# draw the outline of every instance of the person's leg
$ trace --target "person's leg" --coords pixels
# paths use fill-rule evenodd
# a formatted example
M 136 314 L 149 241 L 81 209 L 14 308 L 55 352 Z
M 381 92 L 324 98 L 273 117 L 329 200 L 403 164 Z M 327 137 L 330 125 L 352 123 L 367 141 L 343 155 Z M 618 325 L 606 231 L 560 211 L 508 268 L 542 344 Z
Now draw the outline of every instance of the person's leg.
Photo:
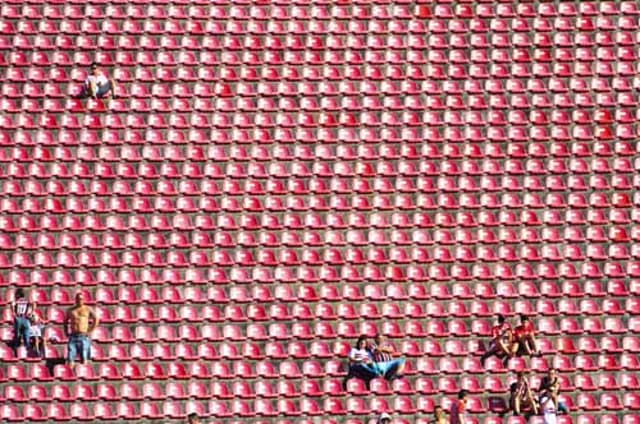
M 482 354 L 480 359 L 481 363 L 481 364 L 484 368 L 486 360 L 493 356 L 497 354 L 497 348 L 494 342 L 492 342 L 489 347 L 489 348 L 486 352 Z
M 528 340 L 530 347 L 531 352 L 536 355 L 542 354 L 541 353 L 538 348 L 537 341 L 534 334 L 532 334 L 528 336 Z
M 520 407 L 521 403 L 519 395 L 514 397 L 513 405 L 513 409 L 514 415 L 520 415 Z
M 29 339 L 28 335 L 29 331 L 29 320 L 23 317 L 19 317 L 19 341 L 18 346 L 19 346 L 21 342 L 27 350 L 29 346 Z
M 74 363 L 77 353 L 76 336 L 71 335 L 73 336 L 69 336 L 69 339 L 67 347 L 67 363 L 72 369 L 75 365 L 75 361 Z
M 91 358 L 91 341 L 88 336 L 82 336 L 80 337 L 81 351 L 82 353 L 81 358 L 81 362 L 82 364 L 86 364 Z

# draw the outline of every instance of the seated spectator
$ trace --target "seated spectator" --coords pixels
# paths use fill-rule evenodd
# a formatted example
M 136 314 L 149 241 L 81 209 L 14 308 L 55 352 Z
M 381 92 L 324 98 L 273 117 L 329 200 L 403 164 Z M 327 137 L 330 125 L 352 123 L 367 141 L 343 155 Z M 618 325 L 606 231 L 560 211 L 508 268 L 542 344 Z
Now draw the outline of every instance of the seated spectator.
M 28 349 L 28 337 L 30 324 L 29 317 L 33 309 L 33 304 L 28 300 L 24 291 L 22 288 L 18 288 L 15 293 L 14 300 L 10 304 L 11 312 L 14 322 L 14 338 L 12 342 L 12 346 L 16 352 L 19 347 L 23 345 Z
M 382 413 L 379 418 L 377 422 L 379 424 L 391 424 L 392 419 L 391 418 L 390 414 L 386 413 Z
M 100 68 L 98 64 L 94 63 L 91 66 L 91 70 L 84 83 L 83 89 L 80 94 L 81 98 L 89 97 L 95 99 L 109 99 L 113 98 L 116 89 L 116 85 L 114 80 L 107 77 L 103 71 Z
M 520 318 L 521 323 L 515 329 L 514 334 L 517 345 L 516 350 L 519 355 L 523 355 L 525 354 L 530 356 L 535 355 L 540 355 L 535 337 L 535 328 L 526 315 L 521 315 Z
M 543 377 L 540 386 L 539 390 L 541 394 L 545 391 L 552 399 L 553 403 L 556 407 L 558 412 L 563 413 L 569 413 L 568 409 L 564 403 L 559 400 L 560 383 L 555 369 L 549 369 L 547 376 Z
M 434 419 L 431 424 L 449 424 L 449 422 L 446 416 L 446 414 L 444 410 L 441 406 L 436 406 L 434 409 Z
M 465 390 L 461 390 L 458 394 L 458 399 L 452 404 L 450 412 L 450 424 L 467 424 L 468 421 L 467 416 L 466 407 L 467 409 L 467 398 L 468 392 Z
M 510 324 L 506 322 L 504 315 L 497 315 L 497 324 L 491 329 L 492 337 L 488 350 L 481 356 L 481 364 L 484 366 L 487 359 L 492 356 L 496 356 L 503 359 L 505 366 L 509 359 L 515 355 L 514 348 L 513 332 Z
M 526 413 L 530 413 L 534 415 L 538 415 L 538 408 L 529 385 L 528 381 L 524 372 L 521 371 L 517 373 L 517 381 L 511 385 L 510 389 L 511 393 L 510 405 L 512 410 L 516 416 Z
M 553 397 L 549 391 L 544 390 L 540 395 L 539 400 L 541 412 L 543 416 L 543 420 L 544 424 L 557 424 L 557 405 L 553 399 Z
M 404 377 L 403 376 L 405 365 L 405 360 L 401 358 L 399 359 L 394 359 L 395 350 L 392 344 L 388 343 L 385 339 L 383 335 L 379 334 L 374 339 L 374 343 L 369 346 L 369 350 L 377 368 L 378 373 L 386 379 L 391 380 Z
M 367 340 L 366 336 L 360 336 L 357 341 L 355 347 L 352 348 L 349 354 L 349 367 L 347 376 L 343 379 L 343 386 L 346 391 L 346 385 L 348 380 L 355 377 L 364 380 L 368 385 L 371 380 L 379 376 L 378 372 L 368 349 Z
M 190 413 L 187 417 L 187 424 L 201 424 L 201 422 L 199 416 L 195 413 Z
M 44 332 L 44 323 L 36 310 L 30 316 L 30 326 L 28 336 L 32 350 L 36 356 L 44 357 L 45 353 L 46 346 L 46 342 L 43 336 Z

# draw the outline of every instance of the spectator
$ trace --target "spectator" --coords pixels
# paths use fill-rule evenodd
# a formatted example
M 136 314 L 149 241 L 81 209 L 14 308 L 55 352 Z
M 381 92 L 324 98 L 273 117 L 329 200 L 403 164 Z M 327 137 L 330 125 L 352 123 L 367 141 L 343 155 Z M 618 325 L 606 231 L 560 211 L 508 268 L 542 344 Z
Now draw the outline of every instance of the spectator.
M 114 94 L 116 89 L 116 85 L 114 80 L 107 77 L 103 71 L 102 71 L 97 63 L 93 63 L 91 66 L 90 73 L 85 80 L 83 88 L 79 96 L 83 98 L 89 97 L 95 99 L 102 99 L 104 98 L 109 100 L 114 97 Z
M 402 378 L 404 373 L 405 363 L 405 359 L 394 359 L 393 356 L 395 352 L 394 346 L 386 341 L 383 335 L 379 334 L 374 338 L 374 343 L 369 346 L 369 350 L 373 358 L 379 374 L 389 381 L 398 378 Z
M 99 320 L 92 309 L 84 303 L 84 298 L 82 293 L 77 293 L 75 297 L 75 305 L 67 311 L 64 327 L 65 335 L 68 335 L 68 362 L 70 366 L 74 367 L 74 362 L 79 352 L 82 363 L 86 363 L 90 359 L 91 343 L 90 335 L 99 324 Z
M 432 423 L 435 424 L 448 424 L 448 421 L 445 412 L 441 406 L 436 406 L 434 409 L 434 419 Z
M 37 356 L 44 357 L 45 353 L 46 346 L 46 342 L 43 336 L 44 332 L 44 324 L 37 311 L 34 311 L 30 316 L 30 327 L 28 336 L 32 346 L 33 350 Z
M 520 415 L 524 412 L 530 412 L 534 415 L 537 415 L 538 409 L 534 398 L 527 379 L 525 373 L 520 370 L 517 374 L 517 381 L 511 385 L 511 397 L 510 404 L 515 416 Z
M 10 303 L 11 308 L 11 312 L 14 322 L 14 340 L 11 342 L 15 351 L 23 344 L 27 349 L 28 345 L 28 338 L 30 323 L 28 318 L 33 309 L 33 304 L 27 299 L 24 291 L 22 288 L 18 288 L 15 293 L 14 297 L 14 301 Z
M 200 424 L 201 422 L 199 416 L 195 413 L 189 413 L 187 417 L 187 424 Z
M 521 324 L 516 327 L 514 332 L 517 345 L 516 349 L 519 355 L 527 354 L 528 356 L 534 355 L 540 355 L 540 352 L 537 347 L 537 343 L 535 337 L 535 328 L 527 316 L 523 314 L 520 317 Z
M 568 409 L 564 403 L 559 400 L 560 383 L 555 369 L 549 369 L 547 376 L 543 377 L 540 386 L 540 393 L 547 392 L 552 398 L 553 402 L 557 409 L 558 413 L 568 413 Z
M 468 391 L 462 389 L 458 394 L 458 398 L 453 404 L 450 411 L 450 424 L 467 424 L 467 417 L 466 408 Z
M 503 359 L 505 366 L 509 359 L 515 355 L 514 348 L 515 347 L 513 341 L 513 334 L 511 325 L 507 323 L 503 315 L 497 315 L 497 324 L 493 326 L 491 331 L 492 337 L 489 348 L 481 357 L 481 362 L 484 368 L 486 360 L 493 355 Z
M 557 424 L 557 410 L 556 403 L 553 399 L 553 397 L 550 392 L 545 390 L 541 394 L 539 399 L 541 412 L 543 416 L 544 424 Z
M 357 341 L 355 347 L 350 350 L 349 357 L 349 367 L 347 376 L 343 379 L 343 386 L 346 391 L 346 385 L 348 380 L 353 377 L 365 380 L 368 386 L 371 379 L 378 377 L 379 375 L 368 349 L 367 340 L 366 336 L 360 336 Z
M 391 422 L 391 418 L 390 414 L 386 413 L 382 413 L 379 418 L 377 422 L 379 424 L 390 424 Z

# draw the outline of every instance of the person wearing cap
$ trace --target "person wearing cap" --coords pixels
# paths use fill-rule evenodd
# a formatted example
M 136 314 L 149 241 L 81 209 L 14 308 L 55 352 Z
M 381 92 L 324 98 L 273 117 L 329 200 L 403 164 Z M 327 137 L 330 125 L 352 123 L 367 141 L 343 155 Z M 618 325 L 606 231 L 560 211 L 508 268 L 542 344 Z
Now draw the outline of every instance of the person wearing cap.
M 379 424 L 390 424 L 391 422 L 391 415 L 385 412 L 381 414 L 377 422 Z
M 89 97 L 95 99 L 109 99 L 113 98 L 116 89 L 116 85 L 114 80 L 110 78 L 102 71 L 97 63 L 92 63 L 89 74 L 85 80 L 83 89 L 81 93 L 81 97 Z

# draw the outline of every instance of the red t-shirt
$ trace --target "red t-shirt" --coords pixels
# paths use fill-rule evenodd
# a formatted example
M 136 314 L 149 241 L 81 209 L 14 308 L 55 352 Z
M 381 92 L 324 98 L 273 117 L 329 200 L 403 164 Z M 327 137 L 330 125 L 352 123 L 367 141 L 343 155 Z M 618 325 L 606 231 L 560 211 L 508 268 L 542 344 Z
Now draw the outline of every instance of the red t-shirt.
M 450 411 L 450 424 L 459 424 L 461 420 L 464 416 L 466 412 L 466 401 L 458 399 L 453 404 Z
M 516 337 L 519 338 L 526 336 L 533 335 L 535 332 L 535 330 L 532 323 L 530 322 L 525 322 L 525 323 L 516 327 L 515 332 Z
M 494 339 L 499 338 L 505 335 L 509 331 L 511 331 L 511 327 L 509 323 L 505 323 L 501 325 L 496 325 L 492 327 L 491 334 Z

